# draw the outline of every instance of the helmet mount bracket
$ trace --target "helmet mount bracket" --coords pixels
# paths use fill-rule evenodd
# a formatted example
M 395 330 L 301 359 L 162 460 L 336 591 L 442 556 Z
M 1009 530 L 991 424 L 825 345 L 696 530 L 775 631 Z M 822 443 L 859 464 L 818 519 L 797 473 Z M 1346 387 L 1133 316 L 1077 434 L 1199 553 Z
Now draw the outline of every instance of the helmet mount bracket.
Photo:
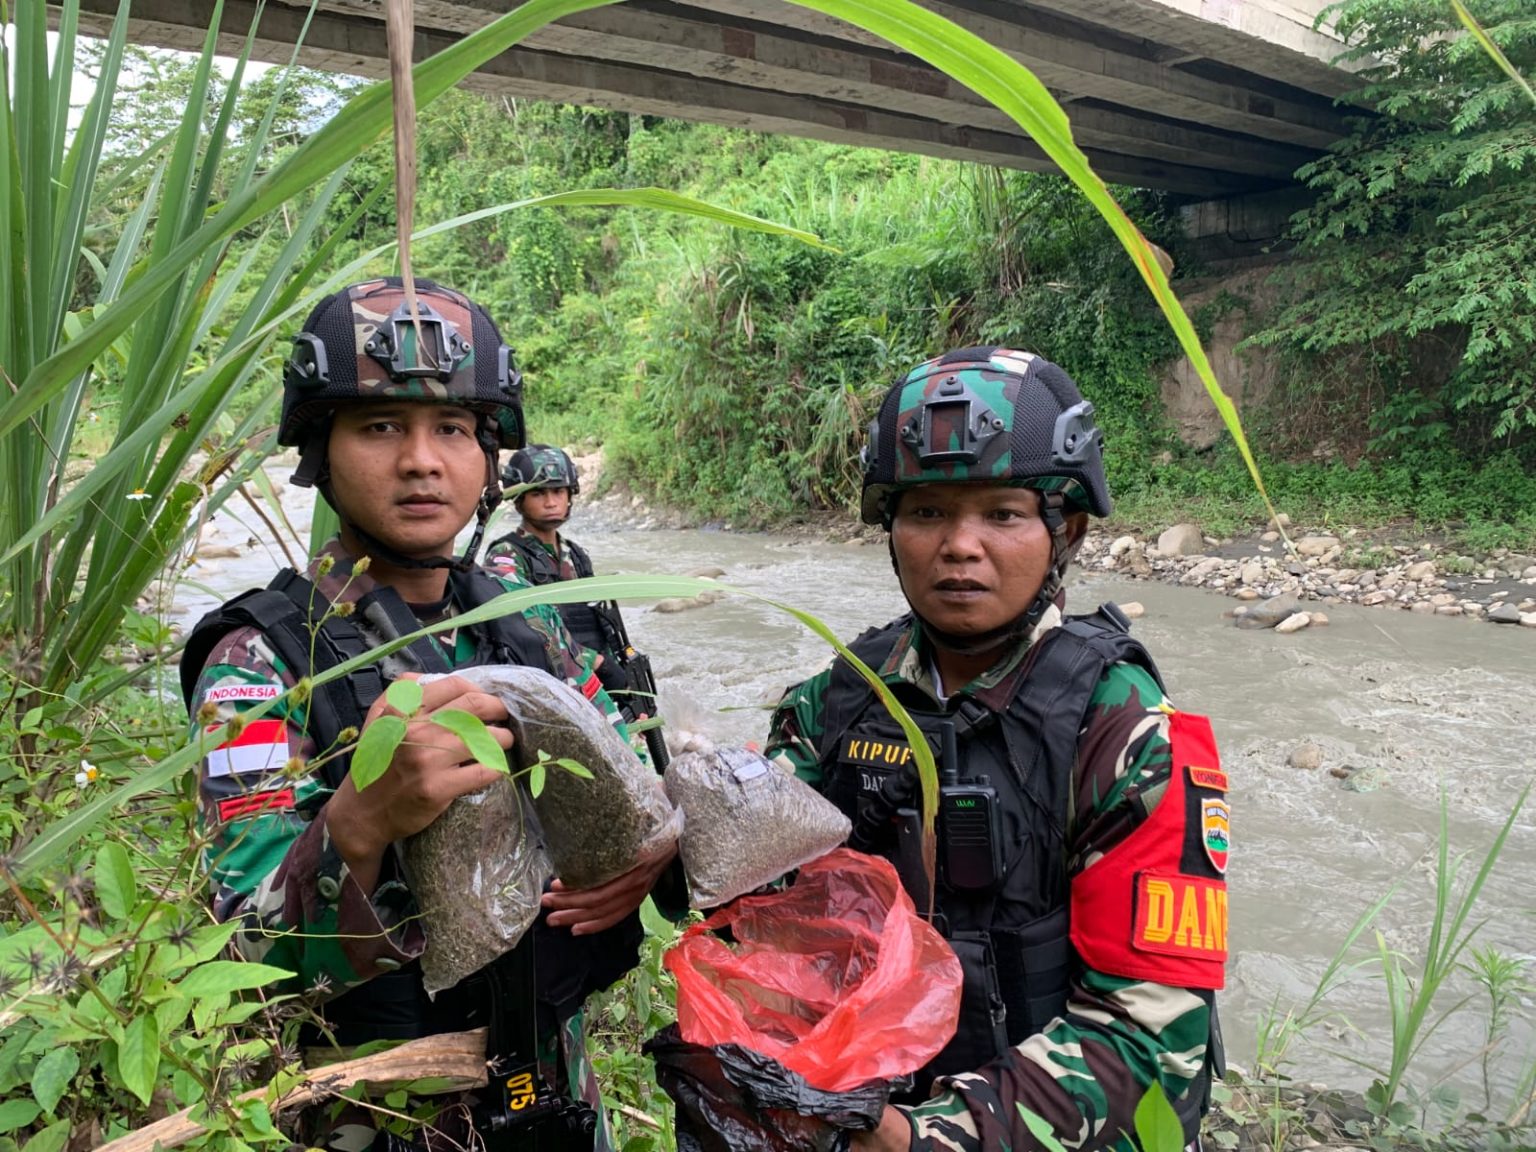
M 922 467 L 945 463 L 976 464 L 981 461 L 986 444 L 1006 430 L 1006 422 L 988 407 L 982 398 L 956 377 L 951 376 L 940 384 L 935 397 L 922 404 L 921 410 L 902 426 L 899 433 L 901 440 L 915 452 Z
M 447 383 L 469 354 L 471 348 L 456 328 L 439 314 L 425 301 L 418 298 L 415 318 L 406 302 L 396 308 L 365 342 L 363 350 L 388 371 L 392 379 L 401 380 L 428 378 Z M 414 338 L 419 331 L 419 342 Z

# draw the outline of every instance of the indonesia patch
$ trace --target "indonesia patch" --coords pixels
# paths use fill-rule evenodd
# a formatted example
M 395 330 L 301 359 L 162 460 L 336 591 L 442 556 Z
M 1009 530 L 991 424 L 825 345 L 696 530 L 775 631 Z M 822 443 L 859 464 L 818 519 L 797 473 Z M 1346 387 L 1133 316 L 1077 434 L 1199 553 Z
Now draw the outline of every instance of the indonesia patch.
M 283 768 L 289 757 L 289 744 L 285 720 L 277 719 L 264 719 L 250 722 L 234 739 L 219 746 L 207 755 L 208 777 L 237 776 L 275 772 Z M 220 726 L 212 725 L 206 731 L 215 731 Z
M 218 802 L 219 821 L 226 823 L 233 819 L 267 813 L 294 811 L 296 794 L 292 788 L 254 792 L 232 797 Z
M 1201 833 L 1204 849 L 1213 866 L 1220 872 L 1225 873 L 1230 845 L 1230 809 L 1226 802 L 1220 799 L 1202 798 L 1201 803 Z
M 203 697 L 203 703 L 262 702 L 276 699 L 283 691 L 282 686 L 273 682 L 263 684 L 244 684 L 226 685 L 210 688 Z
M 1190 782 L 1192 786 L 1224 792 L 1228 791 L 1228 778 L 1226 773 L 1219 769 L 1188 765 L 1187 769 Z
M 1142 872 L 1137 877 L 1132 945 L 1141 951 L 1202 960 L 1225 961 L 1227 954 L 1228 903 L 1224 881 L 1173 874 Z

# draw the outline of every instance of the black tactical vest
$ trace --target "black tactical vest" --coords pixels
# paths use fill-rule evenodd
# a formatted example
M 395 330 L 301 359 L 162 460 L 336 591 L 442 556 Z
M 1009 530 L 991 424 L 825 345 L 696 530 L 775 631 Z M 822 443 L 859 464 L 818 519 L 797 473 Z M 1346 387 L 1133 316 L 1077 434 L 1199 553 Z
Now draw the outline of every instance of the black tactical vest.
M 602 654 L 604 659 L 598 673 L 604 686 L 623 706 L 627 701 L 626 691 L 632 687 L 624 670 L 623 630 L 613 618 L 619 609 L 612 601 L 555 605 L 572 637 L 582 646 Z M 493 543 L 492 549 L 504 544 L 513 548 L 524 558 L 531 581 L 537 586 L 561 582 L 560 572 L 556 559 L 538 539 L 513 533 Z M 571 540 L 563 540 L 578 578 L 587 578 L 594 575 L 589 553 Z M 634 720 L 633 710 L 625 707 L 626 719 Z
M 959 785 L 991 789 L 997 798 L 1000 875 L 988 890 L 959 892 L 939 877 L 935 921 L 961 960 L 964 977 L 960 1022 L 954 1040 L 918 1075 L 915 1091 L 924 1097 L 933 1076 L 973 1070 L 1001 1055 L 1062 1012 L 1068 996 L 1071 959 L 1066 837 L 1070 790 L 1079 737 L 1093 691 L 1111 663 L 1134 662 L 1162 683 L 1148 652 L 1127 633 L 1125 619 L 1112 604 L 1091 615 L 1069 618 L 1041 639 L 1027 658 L 1033 662 L 1005 713 L 995 713 L 967 696 L 956 696 L 939 712 L 932 698 L 909 683 L 891 686 L 940 759 L 943 727 L 953 726 Z M 915 775 L 904 733 L 847 661 L 836 661 L 825 699 L 825 726 L 818 747 L 825 794 L 851 818 L 867 842 L 856 846 L 893 860 L 911 889 L 913 819 L 895 819 L 891 796 L 909 794 L 916 808 Z M 850 647 L 869 667 L 880 668 L 912 621 L 909 615 L 859 638 Z M 927 904 L 925 892 L 912 894 L 921 912 Z
M 354 623 L 360 618 L 374 622 L 380 635 L 401 635 L 418 630 L 421 624 L 395 590 L 381 585 L 358 600 L 352 617 L 329 616 L 330 603 L 306 577 L 284 568 L 266 588 L 246 592 L 205 616 L 190 633 L 180 663 L 181 688 L 190 713 L 196 684 L 216 644 L 231 632 L 245 627 L 259 630 L 294 677 L 318 674 L 374 647 Z M 338 1043 L 345 1047 L 380 1039 L 401 1040 L 488 1025 L 492 999 L 478 974 L 428 1000 L 417 961 L 395 972 L 385 972 L 324 1004 L 323 1014 Z M 590 992 L 608 986 L 635 965 L 643 932 L 637 912 L 604 932 L 577 938 L 564 929 L 549 929 L 541 917 L 530 931 L 536 935 L 538 1010 L 546 1029 L 575 1011 Z M 376 663 L 316 688 L 307 706 L 308 729 L 320 749 L 330 746 L 344 727 L 361 727 L 369 708 L 387 686 Z M 473 658 L 457 667 L 512 663 L 553 673 L 544 640 L 521 614 L 515 612 L 466 629 L 477 644 Z M 466 612 L 507 592 L 507 587 L 480 569 L 448 575 L 453 603 Z M 453 670 L 432 638 L 422 638 L 406 648 L 423 672 L 449 672 Z M 341 756 L 323 765 L 323 782 L 334 791 L 343 781 L 351 761 Z

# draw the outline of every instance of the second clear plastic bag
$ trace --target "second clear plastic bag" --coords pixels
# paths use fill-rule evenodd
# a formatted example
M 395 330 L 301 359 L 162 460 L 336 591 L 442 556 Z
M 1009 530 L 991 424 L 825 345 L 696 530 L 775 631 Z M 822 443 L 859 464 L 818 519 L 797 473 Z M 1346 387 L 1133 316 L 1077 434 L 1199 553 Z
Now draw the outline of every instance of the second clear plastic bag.
M 591 777 L 587 778 L 550 763 L 544 771 L 544 785 L 533 805 L 553 872 L 570 889 L 594 888 L 670 850 L 681 832 L 683 818 L 668 799 L 659 776 L 641 760 L 603 714 L 575 688 L 539 669 L 507 665 L 486 665 L 453 673 L 488 693 L 498 696 L 508 708 L 515 737 L 511 758 L 520 770 L 531 766 L 542 752 L 553 760 L 564 759 L 579 763 Z
M 719 747 L 677 755 L 667 767 L 664 780 L 669 797 L 684 813 L 685 821 L 680 848 L 692 906 L 699 909 L 718 906 L 768 883 L 842 845 L 850 831 L 850 822 L 842 812 L 808 785 L 749 748 Z

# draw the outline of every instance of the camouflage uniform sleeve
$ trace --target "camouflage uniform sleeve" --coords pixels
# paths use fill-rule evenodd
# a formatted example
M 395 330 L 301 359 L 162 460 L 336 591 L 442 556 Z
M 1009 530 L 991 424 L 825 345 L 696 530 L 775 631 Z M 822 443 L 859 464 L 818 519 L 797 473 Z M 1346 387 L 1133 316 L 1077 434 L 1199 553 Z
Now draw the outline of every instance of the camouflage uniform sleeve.
M 290 970 L 301 987 L 336 994 L 420 956 L 425 942 L 408 889 L 388 872 L 371 897 L 358 886 L 327 838 L 324 806 L 331 793 L 318 774 L 303 769 L 320 751 L 306 732 L 302 709 L 278 703 L 257 719 L 246 722 L 236 737 L 206 751 L 199 768 L 199 824 L 205 845 L 204 862 L 214 890 L 213 909 L 217 919 L 242 923 L 234 942 L 243 957 Z M 223 639 L 210 657 L 195 688 L 192 739 L 275 698 L 295 682 L 257 631 L 244 628 Z
M 1040 1148 L 1018 1113 L 1021 1106 L 1046 1119 L 1063 1145 L 1072 1149 L 1134 1149 L 1134 1109 L 1150 1083 L 1159 1082 L 1171 1098 L 1182 1094 L 1202 1072 L 1209 1034 L 1212 993 L 1117 977 L 1090 969 L 1078 957 L 1065 1014 L 985 1068 L 939 1081 L 945 1091 L 910 1111 L 914 1152 L 978 1152 L 1002 1148 Z M 1167 786 L 1172 768 L 1168 709 L 1156 682 L 1141 669 L 1123 664 L 1109 668 L 1095 692 L 1080 742 L 1073 817 L 1069 831 L 1072 876 L 1109 853 L 1155 809 Z
M 793 770 L 796 775 L 814 786 L 820 787 L 822 777 L 816 745 L 822 734 L 824 699 L 831 676 L 830 667 L 817 675 L 787 689 L 774 711 L 765 750 L 766 757 Z
M 519 586 L 533 586 L 526 559 L 519 550 L 503 542 L 492 543 L 487 551 L 483 566 L 505 582 Z

